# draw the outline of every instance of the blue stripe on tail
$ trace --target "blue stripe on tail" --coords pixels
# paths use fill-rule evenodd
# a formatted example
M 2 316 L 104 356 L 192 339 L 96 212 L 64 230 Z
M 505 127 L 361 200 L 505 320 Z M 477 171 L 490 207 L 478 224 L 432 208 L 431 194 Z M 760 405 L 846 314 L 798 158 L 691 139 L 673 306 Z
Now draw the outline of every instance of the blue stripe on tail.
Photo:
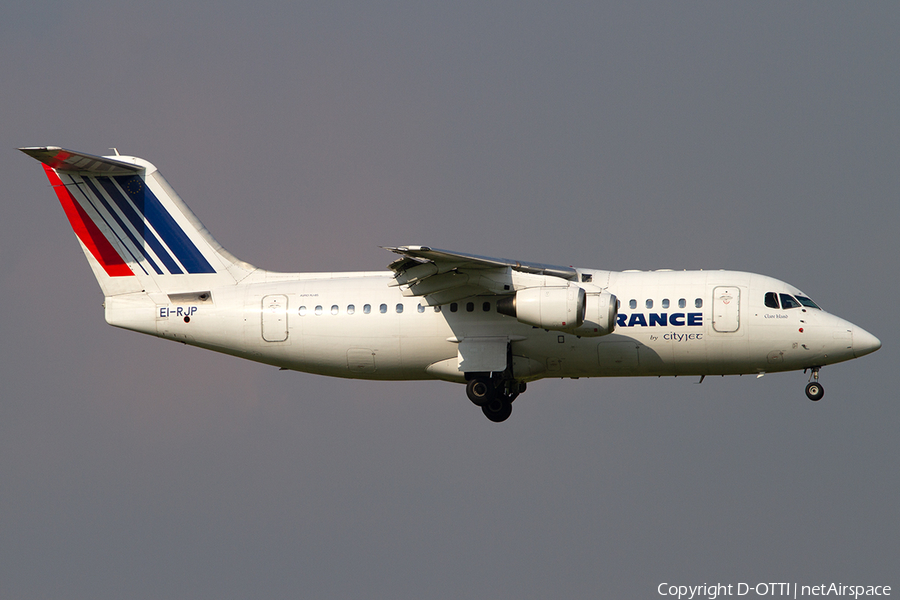
M 98 189 L 91 178 L 84 176 L 83 181 L 91 191 L 93 196 L 101 202 L 107 213 L 111 215 L 120 228 L 136 248 L 139 250 L 143 257 L 159 276 L 163 274 L 161 269 L 152 258 L 150 254 L 146 249 L 144 243 L 139 241 L 111 207 L 104 196 Z M 143 228 L 143 223 L 138 229 L 139 233 Z M 113 231 L 116 230 L 109 228 Z
M 147 229 L 144 216 L 143 202 L 135 202 L 133 206 L 124 194 L 120 191 L 109 177 L 97 177 L 96 179 L 102 186 L 113 200 L 116 205 L 131 223 L 139 235 L 159 258 L 171 274 L 183 274 L 182 270 L 171 255 L 163 246 L 154 234 Z
M 153 193 L 138 176 L 119 176 L 114 178 L 121 188 L 127 192 L 137 207 L 143 205 L 144 217 L 162 238 L 188 272 L 192 274 L 215 273 L 215 270 Z
M 174 259 L 178 260 L 189 274 L 215 273 L 215 270 L 159 200 L 138 176 L 101 177 L 96 178 L 169 271 L 172 275 L 184 273 Z M 156 232 L 171 252 L 167 251 L 153 233 L 146 228 L 145 223 L 149 224 Z M 121 190 L 125 190 L 126 197 Z

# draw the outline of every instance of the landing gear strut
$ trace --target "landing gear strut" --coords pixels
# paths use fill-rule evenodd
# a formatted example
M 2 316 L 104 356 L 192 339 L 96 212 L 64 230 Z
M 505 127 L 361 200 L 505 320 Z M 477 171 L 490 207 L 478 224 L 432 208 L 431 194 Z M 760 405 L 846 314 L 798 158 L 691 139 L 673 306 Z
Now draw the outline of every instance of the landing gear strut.
M 466 392 L 469 399 L 477 406 L 481 408 L 483 413 L 490 421 L 499 423 L 504 421 L 510 417 L 512 410 L 512 403 L 526 388 L 526 383 L 515 379 L 513 372 L 513 360 L 511 344 L 507 342 L 506 351 L 507 357 L 505 370 L 501 372 L 466 372 L 465 376 L 467 381 Z
M 821 367 L 812 367 L 811 370 L 810 381 L 807 385 L 805 391 L 808 398 L 813 401 L 819 401 L 824 395 L 824 388 L 818 381 L 818 374 Z
M 510 417 L 512 410 L 512 403 L 526 388 L 525 382 L 520 382 L 513 379 L 505 379 L 501 373 L 491 376 L 487 374 L 480 374 L 469 379 L 466 386 L 466 394 L 473 403 L 481 408 L 484 415 L 493 422 L 502 422 Z

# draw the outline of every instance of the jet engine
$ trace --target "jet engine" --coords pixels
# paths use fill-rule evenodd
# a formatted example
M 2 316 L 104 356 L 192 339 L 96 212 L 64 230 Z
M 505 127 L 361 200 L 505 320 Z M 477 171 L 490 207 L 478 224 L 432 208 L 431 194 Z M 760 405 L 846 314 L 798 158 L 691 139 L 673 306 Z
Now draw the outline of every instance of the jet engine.
M 552 330 L 567 330 L 582 325 L 585 319 L 586 295 L 584 289 L 574 286 L 566 287 L 538 287 L 519 290 L 516 294 L 499 300 L 497 304 L 497 311 L 502 314 L 514 317 L 521 323 Z
M 586 337 L 599 337 L 613 332 L 616 325 L 618 302 L 616 296 L 607 292 L 592 293 L 588 292 L 586 296 L 586 303 L 585 318 L 583 324 L 570 331 L 576 335 Z
M 502 314 L 516 318 L 519 322 L 548 330 L 563 331 L 586 337 L 596 337 L 609 334 L 615 329 L 617 310 L 617 301 L 615 296 L 606 292 L 596 292 L 588 293 L 577 285 L 566 287 L 542 287 L 528 288 L 517 291 L 515 295 L 506 297 L 497 302 L 497 311 Z

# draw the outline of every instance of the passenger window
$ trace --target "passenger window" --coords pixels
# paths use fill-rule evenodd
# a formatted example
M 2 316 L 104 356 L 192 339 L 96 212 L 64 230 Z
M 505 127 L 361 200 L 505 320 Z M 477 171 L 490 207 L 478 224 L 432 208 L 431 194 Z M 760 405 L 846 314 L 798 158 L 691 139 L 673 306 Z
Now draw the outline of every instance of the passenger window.
M 317 305 L 315 308 L 315 313 L 317 316 L 323 314 L 323 308 L 321 305 Z
M 351 304 L 347 306 L 347 314 L 349 315 L 353 315 L 355 312 L 355 305 Z
M 424 313 L 425 311 L 425 309 L 423 305 L 422 304 L 418 304 L 417 307 L 417 311 L 420 313 Z
M 403 304 L 402 303 L 398 303 L 396 306 L 396 311 L 398 314 L 403 312 L 404 308 Z
M 434 308 L 434 312 L 439 313 L 440 313 L 442 309 L 441 305 L 436 305 Z
M 765 307 L 776 309 L 780 308 L 779 306 L 777 294 L 774 292 L 767 292 L 765 295 Z
M 450 304 L 450 309 L 453 313 L 457 312 L 458 308 L 458 304 L 454 302 Z
M 670 305 L 670 303 L 669 299 L 663 299 L 662 302 L 662 308 L 664 309 L 668 309 Z
M 467 312 L 473 312 L 474 310 L 474 304 L 473 302 L 469 302 L 466 304 L 466 308 Z
M 307 312 L 307 307 L 305 306 L 300 306 L 299 309 L 299 316 L 305 316 Z
M 683 309 L 684 308 L 686 307 L 686 299 L 682 298 L 678 300 L 678 307 Z
M 695 307 L 699 309 L 700 307 L 701 309 L 703 305 L 703 301 L 701 298 L 697 298 L 695 301 Z
M 379 308 L 380 313 L 384 314 L 387 313 L 387 305 L 382 303 Z
M 363 313 L 366 314 L 370 314 L 371 310 L 371 305 L 369 304 L 364 304 L 363 309 Z
M 629 302 L 629 308 L 632 309 L 636 309 L 637 303 L 638 302 L 634 299 L 631 299 Z
M 332 315 L 336 315 L 339 313 L 339 309 L 338 305 L 333 305 L 331 308 L 331 313 Z
M 582 275 L 582 282 L 592 282 L 592 274 L 585 273 L 583 274 Z
M 652 309 L 653 307 L 653 300 L 651 299 L 647 299 L 645 303 L 646 308 L 648 309 Z
M 484 302 L 482 307 L 484 312 L 490 312 L 491 308 L 491 303 L 489 302 Z
M 801 306 L 791 295 L 781 293 L 780 296 L 781 304 L 783 309 L 787 309 L 798 308 Z

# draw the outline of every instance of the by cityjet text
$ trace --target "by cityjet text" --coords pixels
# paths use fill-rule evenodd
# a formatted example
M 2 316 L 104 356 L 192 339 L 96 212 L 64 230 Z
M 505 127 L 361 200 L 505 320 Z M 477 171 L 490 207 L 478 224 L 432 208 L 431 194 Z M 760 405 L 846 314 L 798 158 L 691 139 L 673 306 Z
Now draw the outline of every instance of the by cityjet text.
M 836 583 L 812 585 L 784 582 L 744 583 L 725 584 L 679 585 L 665 582 L 658 585 L 657 591 L 660 596 L 668 596 L 681 600 L 689 600 L 703 598 L 711 600 L 721 597 L 735 596 L 742 597 L 789 597 L 794 598 L 828 596 L 850 598 L 885 596 L 891 596 L 891 586 L 877 585 L 846 585 L 842 583 Z

